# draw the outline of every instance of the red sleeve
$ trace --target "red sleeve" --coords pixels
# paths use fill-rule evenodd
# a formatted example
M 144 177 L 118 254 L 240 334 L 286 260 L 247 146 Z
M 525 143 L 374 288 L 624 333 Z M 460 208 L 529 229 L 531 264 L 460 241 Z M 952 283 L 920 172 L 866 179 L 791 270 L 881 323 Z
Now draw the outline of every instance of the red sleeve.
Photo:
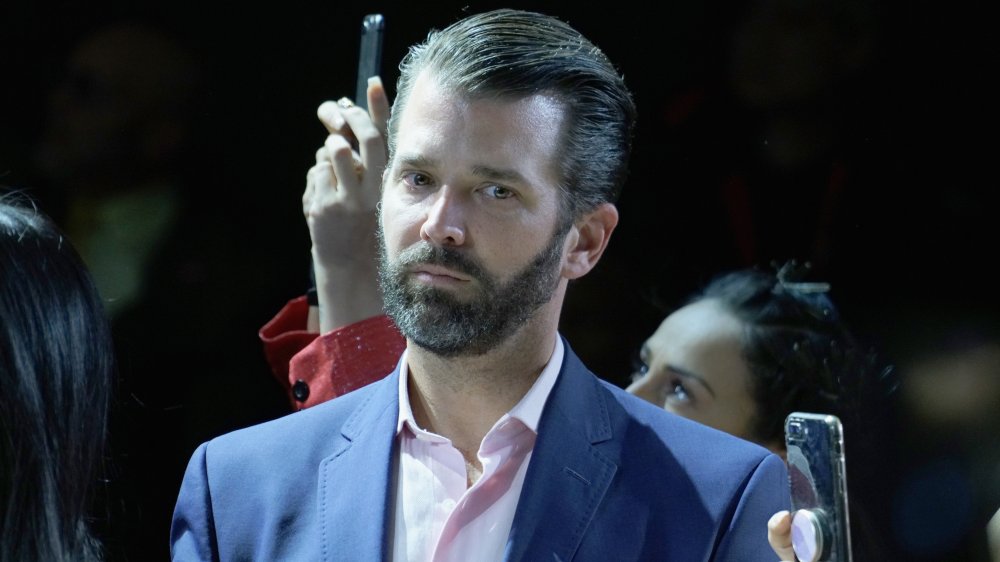
M 308 316 L 308 304 L 303 296 L 289 302 L 259 333 L 272 371 L 289 393 L 290 402 L 298 409 L 306 408 L 346 393 L 380 379 L 392 371 L 405 346 L 405 340 L 391 320 L 382 314 L 332 331 L 319 337 L 305 330 Z
M 318 334 L 307 331 L 308 309 L 308 304 L 304 296 L 290 301 L 266 324 L 261 328 L 258 334 L 264 348 L 264 354 L 274 376 L 286 391 L 290 392 L 291 386 L 289 379 L 289 363 L 292 357 L 315 340 Z
M 336 397 L 381 379 L 393 371 L 400 356 L 405 347 L 405 340 L 391 319 L 383 314 L 332 331 L 319 337 L 291 359 L 289 379 L 296 407 L 302 409 Z

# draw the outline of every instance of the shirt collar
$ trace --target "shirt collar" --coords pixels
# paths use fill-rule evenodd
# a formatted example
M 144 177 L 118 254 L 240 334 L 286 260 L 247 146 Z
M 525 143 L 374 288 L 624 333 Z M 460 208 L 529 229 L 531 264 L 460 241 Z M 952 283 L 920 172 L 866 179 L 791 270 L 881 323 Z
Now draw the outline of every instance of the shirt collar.
M 516 418 L 537 434 L 538 427 L 544 406 L 560 372 L 564 354 L 564 346 L 561 336 L 557 335 L 554 350 L 541 373 L 529 390 L 515 406 L 496 423 L 499 423 L 508 418 Z M 397 435 L 401 432 L 404 426 L 409 428 L 415 435 L 430 435 L 419 427 L 415 421 L 409 399 L 408 390 L 408 377 L 407 350 L 404 350 L 399 362 L 399 383 L 398 392 L 399 412 L 397 420 Z

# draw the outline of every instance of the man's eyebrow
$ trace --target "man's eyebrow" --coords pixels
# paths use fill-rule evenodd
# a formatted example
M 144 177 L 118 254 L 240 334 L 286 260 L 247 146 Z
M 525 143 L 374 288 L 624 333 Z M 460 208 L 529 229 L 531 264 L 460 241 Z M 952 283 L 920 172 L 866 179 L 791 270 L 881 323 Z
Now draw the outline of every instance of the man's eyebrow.
M 417 154 L 401 154 L 397 159 L 399 165 L 407 167 L 421 168 L 422 169 L 432 168 L 436 165 L 437 161 L 426 156 Z
M 694 380 L 701 384 L 713 398 L 716 397 L 714 390 L 703 377 L 693 372 L 673 365 L 665 365 L 666 370 L 671 372 L 683 378 Z
M 507 183 L 525 183 L 524 177 L 517 171 L 513 169 L 503 169 L 482 165 L 478 165 L 473 168 L 474 175 L 485 178 L 501 181 Z
M 526 181 L 523 175 L 515 169 L 507 168 L 499 168 L 487 165 L 476 165 L 472 168 L 472 172 L 476 177 L 508 183 L 517 184 L 524 184 Z M 438 160 L 421 154 L 400 154 L 397 159 L 397 165 L 406 168 L 415 168 L 429 170 L 434 170 L 439 164 Z

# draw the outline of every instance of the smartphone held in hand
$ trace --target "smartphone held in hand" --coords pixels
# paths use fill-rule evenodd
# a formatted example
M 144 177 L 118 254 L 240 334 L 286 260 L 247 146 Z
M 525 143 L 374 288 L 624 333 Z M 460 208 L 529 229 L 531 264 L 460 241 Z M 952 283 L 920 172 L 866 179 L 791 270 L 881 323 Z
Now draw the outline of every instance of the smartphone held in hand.
M 843 430 L 839 418 L 828 414 L 793 412 L 785 420 L 785 433 L 792 512 L 792 543 L 797 557 L 804 562 L 851 562 L 851 553 Z

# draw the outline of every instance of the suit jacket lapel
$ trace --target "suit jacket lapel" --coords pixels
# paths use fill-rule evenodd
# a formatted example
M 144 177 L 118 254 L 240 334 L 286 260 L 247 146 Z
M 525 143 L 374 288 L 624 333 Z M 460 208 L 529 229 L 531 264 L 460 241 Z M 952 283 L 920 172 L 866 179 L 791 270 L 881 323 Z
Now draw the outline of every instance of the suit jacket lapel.
M 374 384 L 378 386 L 354 412 L 342 427 L 342 439 L 336 444 L 334 453 L 322 461 L 319 470 L 318 487 L 319 517 L 322 534 L 322 560 L 387 560 L 391 552 L 392 508 L 394 485 L 393 452 L 398 411 L 398 384 L 399 368 L 393 374 Z
M 597 378 L 588 371 L 566 343 L 566 352 L 559 378 L 550 395 L 539 425 L 539 432 L 513 522 L 505 556 L 506 560 L 570 560 L 574 555 L 618 468 L 617 456 L 609 457 L 607 447 L 599 449 L 594 445 L 612 440 L 612 431 L 606 403 L 607 398 Z

